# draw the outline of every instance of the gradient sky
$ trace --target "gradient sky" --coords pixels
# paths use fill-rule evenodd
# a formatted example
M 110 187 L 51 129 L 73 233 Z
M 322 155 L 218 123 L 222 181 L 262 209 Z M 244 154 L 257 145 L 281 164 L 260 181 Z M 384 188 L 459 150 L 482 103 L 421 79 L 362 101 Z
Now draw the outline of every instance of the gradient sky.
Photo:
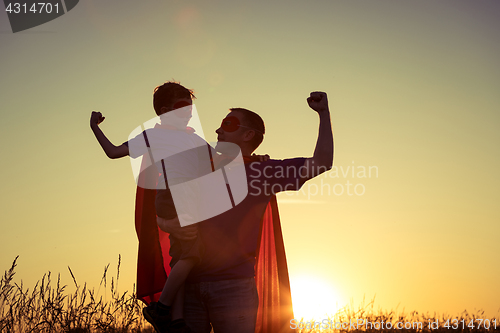
M 279 158 L 312 155 L 317 136 L 318 118 L 305 101 L 311 91 L 320 90 L 328 92 L 335 139 L 335 170 L 308 182 L 300 193 L 278 195 L 295 307 L 334 300 L 340 306 L 375 297 L 375 308 L 456 314 L 483 308 L 488 315 L 500 315 L 500 215 L 498 204 L 500 197 L 500 93 L 500 2 L 495 0 L 341 1 L 158 1 L 84 0 L 63 17 L 24 32 L 12 34 L 2 2 L 0 17 L 0 136 L 1 144 L 0 233 L 0 269 L 8 269 L 16 255 L 20 255 L 16 277 L 30 287 L 47 271 L 60 272 L 64 283 L 72 282 L 66 266 L 70 265 L 78 280 L 97 287 L 104 266 L 110 262 L 113 273 L 120 253 L 122 257 L 121 288 L 130 290 L 135 279 L 137 244 L 133 221 L 135 185 L 128 159 L 108 160 L 88 127 L 91 110 L 101 111 L 106 118 L 101 127 L 115 145 L 124 142 L 135 127 L 153 117 L 152 90 L 166 80 L 175 79 L 196 92 L 196 104 L 207 140 L 216 140 L 214 131 L 230 107 L 245 107 L 260 113 L 266 122 L 267 135 L 257 152 Z M 368 178 L 369 165 L 379 171 Z M 356 172 L 366 167 L 366 179 Z M 321 308 L 331 314 L 330 304 Z

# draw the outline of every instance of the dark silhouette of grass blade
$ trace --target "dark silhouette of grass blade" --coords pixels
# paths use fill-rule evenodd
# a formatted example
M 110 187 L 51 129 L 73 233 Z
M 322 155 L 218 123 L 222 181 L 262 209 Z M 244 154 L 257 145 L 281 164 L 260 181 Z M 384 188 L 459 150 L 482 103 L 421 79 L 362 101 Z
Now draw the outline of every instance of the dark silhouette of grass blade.
M 18 284 L 13 282 L 18 255 L 9 270 L 5 271 L 0 283 L 0 332 L 5 333 L 45 332 L 56 333 L 139 333 L 153 332 L 152 327 L 143 319 L 142 312 L 144 305 L 135 298 L 134 293 L 119 293 L 117 288 L 121 261 L 121 256 L 119 256 L 116 279 L 112 278 L 110 289 L 111 299 L 108 301 L 99 295 L 100 286 L 108 287 L 107 278 L 109 263 L 105 268 L 101 281 L 98 292 L 88 288 L 86 283 L 79 285 L 75 276 L 68 265 L 68 269 L 76 289 L 74 293 L 66 293 L 66 285 L 62 285 L 60 273 L 57 277 L 57 282 L 52 282 L 52 275 L 50 271 L 42 277 L 41 281 L 37 281 L 32 291 L 25 289 L 22 281 Z

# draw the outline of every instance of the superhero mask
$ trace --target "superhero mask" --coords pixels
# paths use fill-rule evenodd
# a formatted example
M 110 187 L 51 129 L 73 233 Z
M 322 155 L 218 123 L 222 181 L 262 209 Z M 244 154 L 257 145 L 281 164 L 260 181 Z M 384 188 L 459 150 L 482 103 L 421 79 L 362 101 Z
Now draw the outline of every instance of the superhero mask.
M 254 128 L 246 126 L 240 124 L 240 122 L 238 118 L 234 116 L 229 116 L 223 119 L 220 127 L 226 132 L 233 132 L 237 130 L 240 127 L 251 129 L 260 133 L 264 134 L 263 132 Z

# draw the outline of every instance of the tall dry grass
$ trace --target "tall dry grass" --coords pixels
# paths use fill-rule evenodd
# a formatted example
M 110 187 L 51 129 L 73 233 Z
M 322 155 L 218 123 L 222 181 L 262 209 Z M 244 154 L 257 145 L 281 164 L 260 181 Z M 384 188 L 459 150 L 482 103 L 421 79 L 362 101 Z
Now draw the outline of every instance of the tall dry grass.
M 144 320 L 142 314 L 143 305 L 134 297 L 135 285 L 132 293 L 125 292 L 120 294 L 117 290 L 117 286 L 119 279 L 121 256 L 119 258 L 116 278 L 112 276 L 109 284 L 108 273 L 109 263 L 105 268 L 97 294 L 93 288 L 89 289 L 86 284 L 79 284 L 69 266 L 68 268 L 76 288 L 75 293 L 66 293 L 67 286 L 61 284 L 60 273 L 57 277 L 57 282 L 53 282 L 51 272 L 45 274 L 32 290 L 24 287 L 22 281 L 19 285 L 13 281 L 18 257 L 16 257 L 10 269 L 5 272 L 0 283 L 0 332 L 5 333 L 49 332 L 54 333 L 64 332 L 69 333 L 117 333 L 134 332 L 138 333 L 153 332 L 152 328 Z M 102 295 L 98 295 L 101 287 L 110 288 L 110 300 L 103 299 Z
M 97 293 L 85 284 L 80 285 L 68 266 L 76 291 L 68 294 L 65 285 L 61 285 L 59 273 L 57 277 L 57 282 L 53 283 L 51 272 L 45 274 L 32 290 L 25 289 L 22 282 L 18 284 L 13 282 L 18 257 L 16 257 L 10 269 L 5 272 L 0 283 L 0 333 L 48 332 L 53 333 L 152 333 L 153 329 L 144 319 L 142 315 L 143 304 L 134 297 L 135 285 L 132 293 L 125 292 L 121 294 L 116 290 L 119 279 L 121 256 L 118 261 L 117 275 L 108 283 L 108 273 L 109 263 L 105 268 Z M 478 333 L 500 332 L 500 317 L 488 318 L 482 312 L 470 313 L 466 311 L 457 316 L 419 313 L 415 311 L 409 313 L 374 309 L 374 299 L 366 304 L 362 302 L 356 309 L 352 304 L 326 319 L 328 323 L 318 320 L 296 322 L 291 325 L 296 333 L 378 332 L 435 333 L 473 332 Z M 110 288 L 110 300 L 103 299 L 99 294 L 101 287 Z M 411 328 L 395 329 L 399 322 L 412 324 Z M 387 328 L 387 323 L 391 323 L 392 328 Z M 342 328 L 338 323 L 346 323 Z M 429 324 L 437 322 L 438 326 Z M 470 327 L 472 321 L 474 328 Z
M 295 333 L 323 333 L 344 332 L 385 333 L 389 332 L 393 333 L 397 332 L 412 333 L 446 333 L 464 332 L 479 333 L 500 332 L 500 316 L 487 317 L 483 311 L 479 311 L 472 313 L 465 311 L 458 315 L 443 315 L 424 313 L 413 311 L 406 314 L 404 310 L 400 312 L 396 310 L 375 310 L 374 306 L 375 300 L 373 299 L 365 305 L 365 299 L 357 308 L 352 304 L 342 309 L 332 316 L 320 319 L 306 320 L 302 319 L 300 323 L 294 323 L 293 328 Z M 403 327 L 401 330 L 396 327 Z

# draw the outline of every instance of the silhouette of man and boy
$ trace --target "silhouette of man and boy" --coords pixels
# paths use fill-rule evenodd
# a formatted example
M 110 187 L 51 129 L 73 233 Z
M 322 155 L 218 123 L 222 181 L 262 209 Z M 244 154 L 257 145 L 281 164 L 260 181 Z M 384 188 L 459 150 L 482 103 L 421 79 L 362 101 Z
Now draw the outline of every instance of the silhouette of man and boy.
M 128 156 L 143 159 L 137 179 L 136 224 L 141 244 L 138 267 L 138 297 L 146 303 L 143 313 L 158 333 L 171 332 L 222 333 L 289 332 L 292 317 L 290 289 L 284 248 L 275 194 L 282 191 L 299 190 L 304 182 L 331 168 L 333 161 L 333 137 L 327 95 L 323 92 L 312 92 L 307 99 L 308 105 L 319 114 L 319 131 L 313 157 L 276 160 L 253 154 L 263 140 L 265 132 L 264 122 L 258 114 L 243 108 L 232 108 L 217 130 L 217 144 L 214 149 L 188 125 L 193 114 L 193 91 L 172 80 L 156 87 L 153 96 L 153 105 L 158 118 L 154 126 L 143 131 L 120 146 L 113 145 L 98 126 L 105 119 L 100 112 L 91 112 L 90 126 L 106 155 L 113 159 Z M 140 275 L 148 275 L 154 283 L 139 283 Z M 139 295 L 142 287 L 148 290 L 147 295 Z M 155 221 L 149 224 L 146 231 L 146 220 Z M 158 278 L 158 270 L 166 276 Z M 141 266 L 141 260 L 150 264 Z M 149 235 L 142 238 L 139 232 Z M 154 256 L 163 258 L 155 261 Z

